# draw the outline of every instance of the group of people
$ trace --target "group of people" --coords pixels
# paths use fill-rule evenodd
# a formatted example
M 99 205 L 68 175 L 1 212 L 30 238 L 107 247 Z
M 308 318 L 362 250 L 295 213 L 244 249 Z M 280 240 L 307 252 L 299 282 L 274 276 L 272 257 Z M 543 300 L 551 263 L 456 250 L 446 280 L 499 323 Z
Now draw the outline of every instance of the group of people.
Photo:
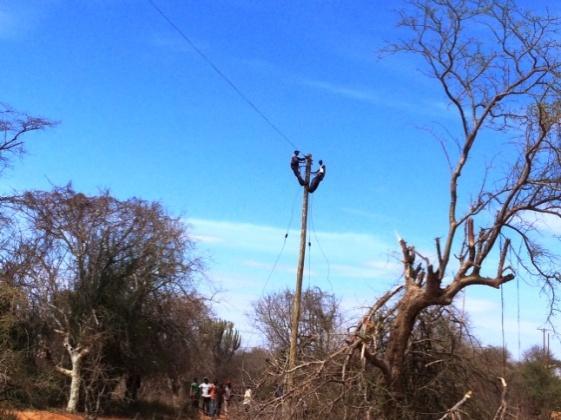
M 228 414 L 234 395 L 232 385 L 230 381 L 226 381 L 221 384 L 216 380 L 211 383 L 206 376 L 200 384 L 195 377 L 190 387 L 190 398 L 192 405 L 196 410 L 201 409 L 204 414 L 213 418 L 217 418 L 221 413 Z M 244 407 L 247 411 L 251 403 L 251 388 L 247 388 L 244 394 L 243 403 Z
M 297 149 L 292 156 L 290 165 L 292 170 L 298 181 L 301 185 L 306 187 L 310 193 L 313 193 L 318 187 L 320 183 L 325 176 L 326 171 L 326 167 L 322 160 L 319 160 L 319 169 L 310 173 L 314 176 L 309 185 L 306 185 L 306 180 L 302 176 L 301 171 L 301 167 L 309 158 L 311 161 L 311 155 L 307 155 L 304 157 L 300 157 L 300 153 Z

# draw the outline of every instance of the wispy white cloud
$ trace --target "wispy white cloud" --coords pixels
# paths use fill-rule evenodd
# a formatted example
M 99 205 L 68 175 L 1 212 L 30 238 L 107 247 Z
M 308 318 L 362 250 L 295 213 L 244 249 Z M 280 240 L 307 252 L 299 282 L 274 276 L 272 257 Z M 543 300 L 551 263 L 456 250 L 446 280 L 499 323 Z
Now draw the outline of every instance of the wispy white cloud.
M 529 212 L 525 214 L 526 221 L 533 223 L 536 228 L 551 234 L 557 235 L 561 235 L 561 220 L 560 218 L 550 214 L 536 213 L 529 213 Z
M 192 239 L 196 242 L 210 244 L 214 244 L 219 243 L 223 241 L 223 239 L 217 236 L 205 235 L 196 235 L 196 234 L 191 236 Z
M 430 100 L 415 98 L 410 96 L 401 100 L 396 98 L 396 95 L 391 95 L 387 92 L 376 90 L 363 86 L 351 86 L 334 83 L 321 80 L 303 79 L 297 79 L 298 84 L 319 90 L 344 98 L 368 103 L 373 105 L 387 107 L 420 115 L 444 117 L 453 113 L 448 105 L 440 100 Z
M 286 232 L 279 228 L 269 226 L 246 223 L 200 219 L 189 219 L 188 222 L 192 229 L 195 236 L 206 238 L 216 238 L 213 244 L 221 248 L 235 249 L 239 251 L 254 251 L 260 253 L 264 253 L 278 252 L 278 248 L 282 241 Z M 288 236 L 296 236 L 296 232 L 292 230 Z
M 318 80 L 302 79 L 300 84 L 321 90 L 337 95 L 348 98 L 371 103 L 378 105 L 382 104 L 383 98 L 378 92 L 365 88 L 358 88 L 341 85 Z
M 257 254 L 263 254 L 276 255 L 285 238 L 286 230 L 276 227 L 246 223 L 201 219 L 195 218 L 187 220 L 193 231 L 194 237 L 202 238 L 202 242 L 210 245 L 211 243 L 218 248 L 224 248 Z M 368 262 L 373 255 L 379 258 L 385 258 L 395 245 L 387 243 L 374 235 L 354 232 L 333 232 L 317 231 L 308 238 L 312 244 L 312 253 L 318 241 L 326 257 L 344 261 L 353 261 Z M 293 229 L 288 231 L 288 235 L 286 239 L 285 254 L 295 255 L 297 252 L 300 232 Z
M 496 313 L 497 310 L 500 310 L 498 303 L 492 300 L 477 298 L 469 297 L 465 299 L 465 310 L 471 314 L 484 314 L 488 315 L 490 313 Z
M 288 287 L 293 288 L 299 236 L 297 231 L 290 231 L 284 252 L 277 265 L 273 275 L 269 276 L 279 253 L 279 249 L 284 239 L 285 230 L 277 227 L 228 221 L 217 221 L 198 218 L 188 220 L 194 235 L 199 239 L 201 247 L 206 247 L 214 263 L 207 274 L 210 280 L 209 291 L 216 301 L 215 310 L 219 316 L 233 320 L 244 333 L 245 346 L 259 344 L 262 338 L 247 315 L 251 310 L 253 303 L 262 296 Z M 373 235 L 354 232 L 330 232 L 318 231 L 312 238 L 312 271 L 305 273 L 305 286 L 311 279 L 311 285 L 317 285 L 339 297 L 345 317 L 350 324 L 364 313 L 376 298 L 399 281 L 401 267 L 399 259 L 390 254 L 396 249 L 395 242 L 388 243 Z M 460 308 L 464 307 L 474 331 L 484 344 L 501 345 L 501 307 L 495 290 L 480 289 L 475 296 L 467 294 L 464 305 L 459 296 L 455 304 Z M 536 314 L 532 319 L 524 318 L 520 325 L 522 349 L 530 347 L 537 337 L 536 328 L 541 324 Z M 505 318 L 505 332 L 508 345 L 513 353 L 517 348 L 518 324 L 515 315 L 506 313 Z M 330 264 L 319 253 L 315 235 L 321 246 Z
M 392 217 L 378 213 L 373 212 L 360 209 L 347 207 L 340 208 L 342 212 L 351 215 L 374 220 L 395 221 Z
M 385 260 L 371 260 L 358 265 L 342 264 L 333 264 L 331 267 L 335 275 L 344 278 L 376 279 L 382 279 L 384 280 L 397 278 L 400 274 L 401 268 L 400 264 L 396 262 Z
M 508 293 L 504 292 L 506 304 L 503 312 L 499 298 L 494 290 L 480 289 L 478 293 L 487 291 L 490 298 L 475 297 L 467 295 L 464 305 L 459 297 L 456 302 L 458 309 L 464 307 L 471 330 L 481 341 L 483 345 L 502 346 L 503 335 L 507 347 L 514 357 L 521 356 L 524 351 L 537 344 L 541 343 L 541 336 L 537 329 L 542 326 L 547 315 L 547 308 L 540 304 L 538 291 L 533 289 L 526 290 L 525 299 L 531 310 L 524 312 L 524 305 L 522 309 L 523 315 L 519 320 L 512 299 L 508 301 Z M 558 342 L 551 342 L 552 350 L 558 352 L 561 348 Z
M 253 268 L 266 271 L 270 271 L 272 268 L 272 264 L 254 260 L 247 260 L 242 262 L 242 265 L 246 267 Z M 294 265 L 281 264 L 277 264 L 275 270 L 280 271 L 284 273 L 294 274 L 296 273 L 296 269 Z M 315 276 L 317 274 L 313 272 L 307 273 L 307 275 Z
M 213 263 L 207 274 L 213 284 L 209 293 L 215 293 L 216 309 L 219 316 L 230 318 L 244 330 L 252 330 L 253 326 L 246 316 L 254 301 L 263 295 L 289 287 L 293 287 L 300 233 L 291 229 L 281 257 L 270 277 L 270 274 L 279 253 L 286 231 L 277 227 L 256 224 L 195 218 L 188 220 L 194 238 L 199 239 L 199 246 L 212 255 Z M 389 256 L 394 243 L 389 244 L 374 235 L 354 232 L 336 232 L 316 231 L 311 237 L 311 269 L 308 265 L 310 260 L 306 257 L 305 285 L 317 285 L 335 294 L 350 305 L 343 310 L 351 317 L 360 312 L 360 307 L 364 306 L 374 295 L 396 280 L 399 275 L 399 262 Z

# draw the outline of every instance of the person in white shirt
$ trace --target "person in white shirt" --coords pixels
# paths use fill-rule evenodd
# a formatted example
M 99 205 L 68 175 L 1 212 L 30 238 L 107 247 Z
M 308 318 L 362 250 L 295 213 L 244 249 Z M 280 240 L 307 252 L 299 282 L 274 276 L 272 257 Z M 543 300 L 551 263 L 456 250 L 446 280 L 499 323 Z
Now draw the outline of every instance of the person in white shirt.
M 248 387 L 245 391 L 242 404 L 243 404 L 244 407 L 246 412 L 249 411 L 250 406 L 252 401 L 252 392 L 251 388 Z
M 210 390 L 211 384 L 209 384 L 208 380 L 209 379 L 205 377 L 199 387 L 201 391 L 202 401 L 202 406 L 203 412 L 206 416 L 207 415 L 209 414 L 210 404 Z

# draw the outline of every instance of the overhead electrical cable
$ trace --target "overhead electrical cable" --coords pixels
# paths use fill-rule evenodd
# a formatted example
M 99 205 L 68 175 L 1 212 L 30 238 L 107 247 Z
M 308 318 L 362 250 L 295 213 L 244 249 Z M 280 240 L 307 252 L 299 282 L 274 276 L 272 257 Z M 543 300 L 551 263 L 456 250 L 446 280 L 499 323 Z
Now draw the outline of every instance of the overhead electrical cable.
M 269 118 L 223 71 L 198 47 L 184 31 L 171 20 L 153 0 L 148 0 L 148 2 L 158 13 L 190 46 L 212 69 L 215 73 L 229 85 L 245 103 L 265 121 L 280 137 L 283 140 L 294 149 L 297 149 L 295 143 Z
M 311 284 L 311 242 L 309 239 L 309 230 L 307 235 L 308 239 L 308 282 L 307 289 L 310 290 Z
M 506 343 L 505 338 L 504 315 L 504 291 L 503 284 L 501 284 L 500 287 L 501 309 L 501 324 L 502 346 L 502 373 L 503 377 L 505 376 L 506 372 Z
M 293 221 L 294 212 L 297 196 L 299 191 L 296 190 L 292 203 L 291 207 L 291 211 L 289 220 L 283 240 L 283 242 L 280 250 L 276 257 L 272 267 L 267 277 L 261 292 L 261 297 L 263 296 L 267 286 L 275 271 L 277 267 L 279 261 L 285 248 L 290 229 Z
M 521 343 L 520 322 L 520 280 L 518 275 L 516 278 L 517 304 L 517 332 L 518 356 L 518 360 L 520 360 L 521 354 Z
M 261 293 L 261 297 L 263 296 L 267 286 L 271 278 L 277 267 L 279 261 L 281 257 L 287 242 L 288 233 L 286 233 L 284 237 L 282 245 L 280 250 L 267 277 L 262 289 Z
M 313 195 L 310 199 L 310 216 L 311 226 L 314 238 L 323 257 L 326 263 L 327 267 L 327 275 L 326 279 L 330 286 L 332 293 L 334 290 L 330 277 L 330 262 L 320 243 L 317 233 L 315 229 L 313 213 Z
M 504 284 L 501 283 L 500 288 L 501 313 L 501 325 L 502 347 L 502 375 L 504 379 L 506 372 L 506 364 L 507 354 L 506 350 L 505 327 L 505 307 Z M 503 248 L 502 236 L 499 240 L 499 249 Z
M 287 236 L 288 234 L 288 233 L 292 225 L 293 219 L 294 219 L 294 215 L 295 207 L 298 195 L 300 191 L 297 188 L 293 197 L 291 208 L 291 210 L 289 222 L 286 231 Z
M 462 299 L 461 318 L 460 326 L 459 328 L 460 330 L 459 335 L 460 333 L 460 338 L 462 338 L 463 329 L 465 326 L 465 321 L 466 317 L 465 313 L 466 297 L 466 289 L 464 288 L 461 293 L 462 293 Z
M 516 282 L 517 304 L 517 333 L 518 355 L 518 360 L 521 360 L 521 332 L 520 319 L 521 315 L 520 304 L 520 276 L 516 275 Z M 520 269 L 520 258 L 518 257 L 522 251 L 522 241 L 519 246 L 518 252 L 511 250 L 517 258 L 517 263 L 516 272 L 520 272 L 519 267 Z

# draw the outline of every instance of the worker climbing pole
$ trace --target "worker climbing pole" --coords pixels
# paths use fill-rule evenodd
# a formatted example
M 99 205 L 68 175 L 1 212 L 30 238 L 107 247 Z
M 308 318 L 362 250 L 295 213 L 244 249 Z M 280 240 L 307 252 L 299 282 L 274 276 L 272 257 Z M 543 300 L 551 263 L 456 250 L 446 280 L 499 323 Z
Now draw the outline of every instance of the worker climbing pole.
M 305 257 L 308 210 L 308 194 L 315 192 L 325 176 L 326 170 L 325 164 L 320 159 L 318 170 L 312 172 L 312 166 L 313 162 L 311 153 L 300 158 L 300 152 L 296 150 L 292 156 L 290 165 L 299 183 L 303 188 L 303 197 L 301 223 L 300 246 L 296 280 L 296 286 L 292 308 L 289 359 L 288 374 L 286 379 L 287 393 L 292 393 L 294 386 L 294 371 L 297 361 L 297 350 L 298 330 L 301 312 L 301 303 L 302 285 Z M 301 172 L 302 166 L 304 169 L 304 177 Z

